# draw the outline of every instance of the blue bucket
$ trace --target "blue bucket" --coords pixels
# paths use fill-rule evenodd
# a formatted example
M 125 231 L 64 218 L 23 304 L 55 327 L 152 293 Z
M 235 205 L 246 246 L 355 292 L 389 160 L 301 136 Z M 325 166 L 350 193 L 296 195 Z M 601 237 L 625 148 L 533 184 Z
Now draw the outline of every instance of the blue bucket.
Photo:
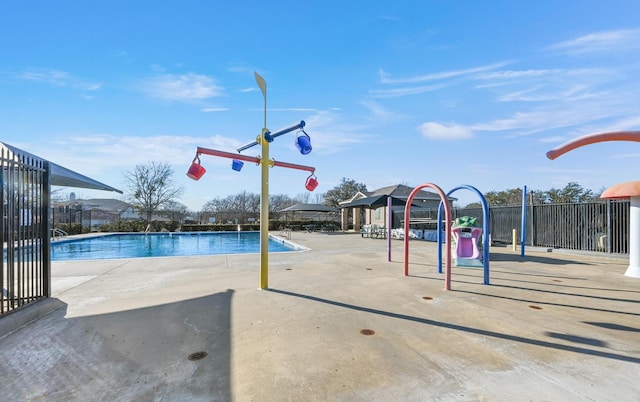
M 243 162 L 239 160 L 233 159 L 232 162 L 232 169 L 236 171 L 241 171 L 242 168 L 244 163 Z
M 302 155 L 305 155 L 310 153 L 312 149 L 311 143 L 310 142 L 310 138 L 306 133 L 302 132 L 303 133 L 298 134 L 296 141 L 296 145 Z

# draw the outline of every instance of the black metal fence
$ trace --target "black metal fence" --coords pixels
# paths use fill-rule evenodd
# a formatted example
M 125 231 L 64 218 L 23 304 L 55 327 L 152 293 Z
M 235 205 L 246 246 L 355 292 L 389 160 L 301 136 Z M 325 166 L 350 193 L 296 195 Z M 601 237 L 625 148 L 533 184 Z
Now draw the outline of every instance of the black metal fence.
M 630 202 L 622 200 L 610 200 L 598 202 L 532 205 L 526 207 L 526 240 L 525 244 L 530 246 L 616 254 L 628 254 L 629 238 Z M 521 235 L 522 207 L 518 206 L 511 207 L 490 207 L 490 224 L 491 238 L 492 242 L 512 243 L 514 228 L 517 234 L 516 238 L 520 243 Z M 454 210 L 454 218 L 466 215 L 476 217 L 482 220 L 482 208 L 460 208 Z
M 15 153 L 1 146 L 0 151 L 0 162 L 2 166 L 2 173 L 0 177 L 2 188 L 0 199 L 2 207 L 0 238 L 4 246 L 2 271 L 0 269 L 0 281 L 2 285 L 0 296 L 0 315 L 8 313 L 36 300 L 50 296 L 50 268 L 48 208 L 49 200 L 49 163 L 36 157 Z

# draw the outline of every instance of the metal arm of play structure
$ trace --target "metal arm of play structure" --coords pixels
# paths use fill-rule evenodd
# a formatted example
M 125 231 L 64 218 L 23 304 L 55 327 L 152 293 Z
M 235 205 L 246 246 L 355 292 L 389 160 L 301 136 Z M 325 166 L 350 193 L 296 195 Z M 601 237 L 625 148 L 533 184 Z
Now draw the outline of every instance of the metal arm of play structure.
M 572 140 L 553 149 L 547 152 L 546 155 L 549 159 L 553 160 L 562 155 L 577 148 L 590 144 L 608 141 L 633 141 L 640 142 L 640 131 L 623 131 L 619 132 L 600 133 L 588 135 Z
M 202 154 L 227 158 L 241 160 L 249 162 L 253 162 L 257 164 L 261 164 L 261 158 L 232 153 L 228 152 L 205 148 L 201 147 L 197 147 L 196 153 L 198 155 Z M 276 161 L 272 159 L 267 163 L 271 166 L 275 166 L 294 169 L 306 171 L 314 173 L 316 168 L 308 166 L 291 163 Z
M 276 138 L 280 136 L 299 129 L 302 130 L 306 124 L 304 121 L 299 121 L 301 122 L 292 126 L 285 128 L 274 133 L 267 131 L 264 134 L 264 139 L 268 142 L 272 142 Z M 259 144 L 257 140 L 237 148 L 237 152 L 241 152 Z
M 630 200 L 629 257 L 629 266 L 625 272 L 625 276 L 640 278 L 640 191 L 638 191 L 638 182 L 630 182 L 628 183 L 621 183 L 609 189 L 602 193 L 601 198 L 626 198 Z M 568 152 L 580 147 L 591 144 L 608 141 L 631 141 L 640 142 L 640 131 L 621 131 L 617 132 L 602 133 L 586 135 L 570 141 L 551 150 L 546 153 L 547 157 L 552 160 Z

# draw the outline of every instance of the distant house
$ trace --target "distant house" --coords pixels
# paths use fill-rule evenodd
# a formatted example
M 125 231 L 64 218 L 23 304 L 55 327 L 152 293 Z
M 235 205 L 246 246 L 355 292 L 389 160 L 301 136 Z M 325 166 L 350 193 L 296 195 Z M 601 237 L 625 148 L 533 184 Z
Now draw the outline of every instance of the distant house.
M 132 204 L 120 200 L 112 199 L 99 199 L 77 200 L 73 200 L 52 202 L 52 220 L 54 224 L 72 224 L 81 223 L 83 227 L 89 227 L 94 228 L 100 225 L 112 223 L 123 220 L 133 220 L 142 218 Z
M 386 205 L 380 206 L 375 205 L 368 207 L 363 206 L 349 207 L 348 205 L 359 199 L 381 196 L 387 197 L 391 196 L 397 200 L 406 201 L 414 188 L 401 184 L 383 187 L 372 191 L 355 193 L 351 198 L 340 203 L 342 210 L 342 226 L 343 230 L 359 230 L 364 224 L 376 224 L 380 226 L 387 226 L 388 217 L 390 212 L 392 215 L 392 227 L 400 227 L 401 222 L 404 218 L 404 205 L 392 206 L 391 212 Z M 436 193 L 425 190 L 420 190 L 415 196 L 412 203 L 412 218 L 415 211 L 416 215 L 435 212 L 436 214 L 441 201 L 440 196 Z M 451 197 L 447 198 L 451 204 L 458 199 Z

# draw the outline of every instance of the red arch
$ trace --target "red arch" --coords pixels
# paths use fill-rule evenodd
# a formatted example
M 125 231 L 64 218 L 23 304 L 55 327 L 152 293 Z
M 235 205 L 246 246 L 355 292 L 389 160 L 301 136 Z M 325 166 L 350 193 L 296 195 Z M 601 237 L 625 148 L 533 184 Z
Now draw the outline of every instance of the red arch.
M 408 276 L 409 252 L 409 229 L 410 213 L 412 202 L 416 194 L 422 189 L 426 187 L 433 189 L 438 193 L 444 205 L 445 217 L 445 233 L 447 241 L 445 265 L 445 290 L 451 290 L 451 248 L 449 243 L 451 238 L 451 209 L 446 195 L 441 188 L 434 184 L 430 183 L 426 183 L 415 187 L 410 194 L 406 202 L 404 217 L 404 276 Z M 440 225 L 438 221 L 437 230 L 440 230 Z
M 590 144 L 608 141 L 633 141 L 640 142 L 640 131 L 621 131 L 619 132 L 615 132 L 592 134 L 577 138 L 547 152 L 546 156 L 552 160 L 574 149 Z

